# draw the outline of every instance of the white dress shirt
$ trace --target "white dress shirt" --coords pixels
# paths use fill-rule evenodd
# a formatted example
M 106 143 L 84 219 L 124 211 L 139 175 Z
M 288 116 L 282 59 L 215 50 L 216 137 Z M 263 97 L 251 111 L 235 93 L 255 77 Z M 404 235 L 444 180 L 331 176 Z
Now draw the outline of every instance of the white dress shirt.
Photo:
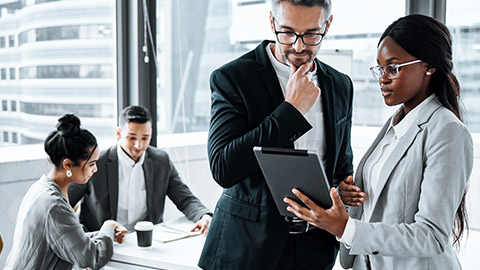
M 326 166 L 325 143 L 325 137 L 324 124 L 323 109 L 321 99 L 321 90 L 320 94 L 313 106 L 304 116 L 312 127 L 311 129 L 295 141 L 294 144 L 295 149 L 308 149 L 317 152 L 318 155 L 322 162 L 324 167 Z M 286 92 L 286 88 L 292 68 L 278 61 L 273 54 L 274 44 L 268 44 L 265 49 L 270 60 L 275 70 L 284 96 Z M 314 67 L 313 71 L 307 73 L 308 78 L 317 86 L 319 85 L 317 73 L 317 67 L 315 61 L 313 63 Z
M 117 147 L 119 176 L 118 183 L 118 200 L 117 221 L 126 227 L 129 231 L 133 230 L 136 222 L 144 219 L 147 215 L 147 206 L 144 171 L 142 166 L 145 158 L 145 151 L 141 156 L 138 162 L 135 163 L 121 148 L 120 143 Z
M 408 130 L 414 123 L 415 120 L 422 110 L 435 96 L 432 94 L 413 109 L 405 116 L 403 106 L 397 110 L 391 119 L 389 128 L 382 139 L 365 162 L 362 178 L 364 182 L 363 184 L 366 195 L 366 199 L 363 205 L 363 209 L 362 220 L 368 222 L 374 209 L 373 201 L 378 194 L 376 193 L 381 171 L 384 166 L 386 161 L 398 143 Z M 349 218 L 343 234 L 339 241 L 345 244 L 348 249 L 353 239 L 355 231 L 355 221 L 351 218 Z

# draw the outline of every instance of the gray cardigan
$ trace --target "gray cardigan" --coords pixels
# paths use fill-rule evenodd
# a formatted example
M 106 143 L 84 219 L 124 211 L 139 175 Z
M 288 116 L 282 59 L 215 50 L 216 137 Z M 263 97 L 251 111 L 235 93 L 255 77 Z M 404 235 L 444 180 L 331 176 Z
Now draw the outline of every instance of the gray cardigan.
M 64 269 L 71 269 L 73 264 L 83 268 L 99 269 L 104 266 L 113 255 L 113 228 L 109 225 L 104 225 L 98 233 L 85 233 L 74 212 L 57 184 L 45 176 L 44 176 L 30 187 L 21 204 L 16 223 L 13 247 L 9 255 L 5 269 L 40 269 L 45 270 Z

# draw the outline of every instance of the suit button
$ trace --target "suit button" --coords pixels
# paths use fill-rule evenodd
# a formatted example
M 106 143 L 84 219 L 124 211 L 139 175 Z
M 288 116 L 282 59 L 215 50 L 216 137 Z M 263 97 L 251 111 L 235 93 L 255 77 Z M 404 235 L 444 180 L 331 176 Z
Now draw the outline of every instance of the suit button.
M 372 252 L 373 255 L 378 255 L 380 253 L 377 251 Z

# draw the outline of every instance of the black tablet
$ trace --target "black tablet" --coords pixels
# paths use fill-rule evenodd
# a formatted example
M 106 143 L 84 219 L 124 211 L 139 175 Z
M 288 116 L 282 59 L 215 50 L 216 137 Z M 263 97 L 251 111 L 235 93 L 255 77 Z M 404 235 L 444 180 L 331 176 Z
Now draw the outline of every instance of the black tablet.
M 286 210 L 288 205 L 283 201 L 284 197 L 288 197 L 304 205 L 291 191 L 293 188 L 297 188 L 305 194 L 318 205 L 326 209 L 330 208 L 332 204 L 329 191 L 330 186 L 323 167 L 318 156 L 315 152 L 304 150 L 298 150 L 281 148 L 261 147 L 255 146 L 253 150 L 281 216 L 292 217 L 296 215 Z

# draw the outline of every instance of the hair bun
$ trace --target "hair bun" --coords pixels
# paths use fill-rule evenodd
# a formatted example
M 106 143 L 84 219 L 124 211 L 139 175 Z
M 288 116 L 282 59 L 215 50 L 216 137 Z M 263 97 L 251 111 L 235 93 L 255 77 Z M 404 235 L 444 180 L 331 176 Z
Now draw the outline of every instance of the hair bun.
M 81 123 L 79 118 L 73 114 L 66 114 L 59 118 L 58 120 L 57 129 L 60 134 L 61 135 L 65 137 L 68 136 L 73 136 L 79 132 Z

